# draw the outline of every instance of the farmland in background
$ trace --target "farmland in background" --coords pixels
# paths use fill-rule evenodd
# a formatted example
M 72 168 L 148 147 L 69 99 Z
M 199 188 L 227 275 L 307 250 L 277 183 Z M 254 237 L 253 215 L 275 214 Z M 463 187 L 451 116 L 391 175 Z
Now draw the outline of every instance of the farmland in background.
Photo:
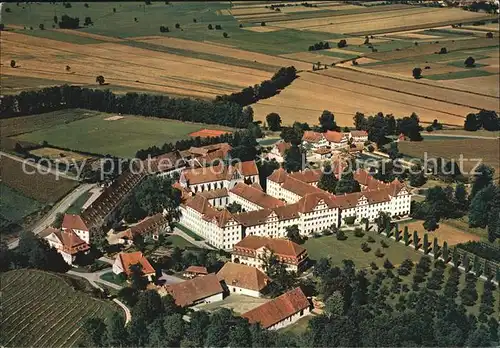
M 332 110 L 341 126 L 352 126 L 352 116 L 358 111 L 371 115 L 380 111 L 400 117 L 416 112 L 423 122 L 430 122 L 437 118 L 441 123 L 461 126 L 466 115 L 481 109 L 498 109 L 498 23 L 490 23 L 495 16 L 458 9 L 411 6 L 402 4 L 371 6 L 356 5 L 333 2 L 311 2 L 312 8 L 298 3 L 286 3 L 278 12 L 265 3 L 171 2 L 167 4 L 158 1 L 146 6 L 143 2 L 111 3 L 75 4 L 69 9 L 60 4 L 31 4 L 25 7 L 10 5 L 11 13 L 2 13 L 8 31 L 2 34 L 2 64 L 7 66 L 12 58 L 20 64 L 18 68 L 4 68 L 2 77 L 10 86 L 7 92 L 39 88 L 54 81 L 96 87 L 95 76 L 103 75 L 109 84 L 97 88 L 111 88 L 114 92 L 139 91 L 212 99 L 217 95 L 231 93 L 267 79 L 281 66 L 294 65 L 299 71 L 299 78 L 279 94 L 254 105 L 256 120 L 263 120 L 269 112 L 279 112 L 285 125 L 297 120 L 316 124 L 320 113 L 325 109 Z M 55 30 L 53 15 L 90 16 L 95 24 L 76 30 Z M 309 51 L 309 47 L 321 41 L 329 43 L 330 49 Z M 423 67 L 423 79 L 415 80 L 410 73 L 414 67 Z M 475 68 L 464 68 L 463 61 L 470 55 L 476 58 Z M 313 64 L 321 64 L 322 69 L 311 75 Z M 347 40 L 347 47 L 336 47 L 340 40 Z M 159 26 L 168 26 L 169 32 L 160 33 Z M 435 54 L 443 47 L 447 48 L 448 54 Z M 488 31 L 493 31 L 494 39 L 485 39 Z M 38 24 L 44 24 L 46 30 L 38 30 Z M 452 28 L 450 24 L 460 24 L 462 28 Z M 67 64 L 72 71 L 64 71 Z
M 495 177 L 499 177 L 500 173 L 500 138 L 494 139 L 462 139 L 458 140 L 450 139 L 416 142 L 399 142 L 398 147 L 400 152 L 405 155 L 417 158 L 424 158 L 426 152 L 428 158 L 442 157 L 450 160 L 454 158 L 457 162 L 462 154 L 465 159 L 470 159 L 470 161 L 464 161 L 464 170 L 467 172 L 471 171 L 479 162 L 471 159 L 481 159 L 483 163 L 487 164 L 495 169 Z
M 94 299 L 87 294 L 72 287 L 67 277 L 36 270 L 15 270 L 0 274 L 2 297 L 1 346 L 75 347 L 83 337 L 82 323 L 87 319 L 94 317 L 105 318 L 118 309 L 110 302 Z M 86 286 L 82 280 L 73 280 L 73 286 Z

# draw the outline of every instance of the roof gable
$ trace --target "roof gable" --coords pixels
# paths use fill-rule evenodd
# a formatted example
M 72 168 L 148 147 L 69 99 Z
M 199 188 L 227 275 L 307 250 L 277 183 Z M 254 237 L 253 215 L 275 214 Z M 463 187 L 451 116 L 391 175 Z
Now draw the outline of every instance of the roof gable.
M 226 285 L 233 286 L 256 291 L 262 291 L 268 284 L 271 281 L 269 277 L 257 268 L 237 263 L 227 262 L 217 274 L 217 278 L 221 281 L 225 281 Z
M 74 229 L 78 230 L 89 231 L 89 229 L 84 221 L 80 215 L 72 214 L 65 214 L 63 220 L 62 225 L 61 225 L 63 229 Z
M 196 278 L 175 284 L 166 285 L 165 288 L 170 295 L 174 298 L 176 304 L 182 307 L 193 305 L 196 302 L 203 299 L 223 292 L 223 289 L 217 277 L 214 273 L 212 273 L 205 276 Z

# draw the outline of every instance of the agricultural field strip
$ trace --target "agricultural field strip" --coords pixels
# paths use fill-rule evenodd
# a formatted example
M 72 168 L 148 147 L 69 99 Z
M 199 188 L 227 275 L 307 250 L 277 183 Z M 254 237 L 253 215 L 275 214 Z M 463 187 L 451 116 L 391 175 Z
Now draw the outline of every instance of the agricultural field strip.
M 385 11 L 381 12 L 382 15 L 378 16 L 372 13 L 369 14 L 372 20 L 385 20 L 393 18 L 399 18 L 407 14 L 417 14 L 421 15 L 427 13 L 433 12 L 437 11 L 427 8 L 414 8 L 410 9 L 404 9 L 389 11 L 391 13 L 386 15 Z M 362 23 L 366 23 L 368 15 L 363 14 L 358 15 L 353 15 L 351 16 L 347 15 L 345 19 L 341 19 L 335 20 L 335 25 L 342 24 Z M 325 26 L 333 23 L 316 23 L 313 25 L 309 25 L 301 26 L 294 23 L 293 29 L 301 29 L 305 30 L 312 29 Z M 394 15 L 394 11 L 399 13 L 395 14 Z
M 336 17 L 349 15 L 364 14 L 370 14 L 378 12 L 385 12 L 401 10 L 407 10 L 414 7 L 406 5 L 398 4 L 390 5 L 384 6 L 384 9 L 378 8 L 371 8 L 361 7 L 358 9 L 350 10 L 346 10 L 323 12 L 312 11 L 307 14 L 302 13 L 294 16 L 296 18 L 284 17 L 264 18 L 267 24 L 271 23 L 274 27 L 276 22 L 289 22 L 291 23 L 295 21 L 306 20 L 312 20 L 321 18 L 326 17 Z M 246 22 L 244 21 L 240 20 L 240 22 Z M 248 22 L 253 22 L 251 21 L 245 21 Z
M 166 59 L 174 62 L 187 64 L 186 58 L 168 54 L 166 53 L 156 54 L 156 57 L 152 58 L 152 51 L 136 48 L 132 48 L 128 46 L 121 46 L 118 44 L 103 44 L 108 46 L 96 45 L 92 46 L 92 54 L 86 52 L 86 45 L 80 55 L 91 57 L 94 62 L 98 59 L 105 61 L 112 61 L 115 65 L 117 61 L 134 66 L 143 67 L 148 67 L 157 60 L 160 66 Z M 262 79 L 268 78 L 268 73 L 261 71 L 242 67 L 237 69 L 237 72 L 226 64 L 216 63 L 212 63 L 211 66 L 207 66 L 206 61 L 192 58 L 188 60 L 193 62 L 192 66 L 199 66 L 209 70 L 226 71 L 233 75 L 240 76 L 245 76 L 248 80 L 248 76 L 262 76 Z M 53 50 L 68 53 L 74 53 L 74 49 L 82 50 L 81 46 L 74 46 L 73 50 L 60 48 L 50 48 Z M 129 62 L 137 57 L 143 60 L 146 55 L 148 58 L 148 63 L 143 64 Z M 158 72 L 155 70 L 162 70 L 168 73 L 172 73 L 172 71 L 167 69 L 155 68 L 150 77 L 157 77 Z M 27 50 L 31 49 L 32 45 L 47 49 L 41 44 L 25 44 Z M 121 59 L 109 54 L 110 52 L 119 53 Z M 119 78 L 116 80 L 120 80 L 131 82 L 136 80 Z M 8 39 L 3 38 L 1 39 L 13 44 L 15 43 Z M 208 90 L 214 95 L 220 91 Z M 39 69 L 33 69 L 43 71 L 50 74 L 53 71 L 46 71 Z M 122 72 L 129 75 L 131 70 Z M 141 82 L 145 84 L 155 84 L 148 82 Z M 96 57 L 96 52 L 100 53 L 100 56 Z M 191 82 L 196 84 L 196 79 Z M 242 86 L 247 85 L 247 83 L 242 83 Z M 172 88 L 180 88 L 177 85 Z M 16 46 L 21 46 L 18 42 Z M 156 85 L 163 86 L 161 83 Z M 114 69 L 120 71 L 120 69 Z
M 250 61 L 256 60 L 261 63 L 272 65 L 278 67 L 297 64 L 298 62 L 290 59 L 282 58 L 255 52 L 242 50 L 237 48 L 227 47 L 209 43 L 199 42 L 192 47 L 192 51 L 219 55 L 227 57 Z M 192 41 L 188 40 L 173 38 L 166 38 L 158 37 L 149 39 L 135 40 L 141 42 L 145 42 L 166 47 L 178 48 L 182 48 L 193 43 Z M 295 67 L 299 70 L 306 69 L 306 64 Z
M 155 83 L 140 81 L 141 84 L 171 87 L 177 89 L 188 91 L 194 91 L 202 93 L 210 92 L 208 93 L 216 94 L 221 92 L 220 90 L 227 92 L 232 90 L 222 88 L 218 88 L 218 90 L 209 89 L 205 90 L 190 88 L 182 87 L 178 84 L 174 84 L 170 85 L 165 83 Z M 21 70 L 27 70 L 44 73 L 61 77 L 61 73 L 53 70 L 49 70 L 28 68 L 25 67 Z M 82 74 L 84 73 L 73 73 L 70 75 L 62 75 L 65 76 L 82 76 L 94 78 L 96 73 Z M 130 75 L 130 71 L 126 68 L 121 69 L 114 66 L 113 72 L 121 72 L 126 75 Z M 113 81 L 134 82 L 138 81 L 134 79 L 129 79 L 117 77 L 113 77 L 112 79 Z M 99 59 L 103 60 L 116 61 L 112 58 L 94 57 L 94 59 Z M 201 85 L 204 84 L 198 81 L 191 80 L 191 84 L 197 84 Z M 146 67 L 146 65 L 137 64 L 127 61 L 126 63 L 139 66 Z M 50 49 L 63 51 L 65 50 L 54 48 Z M 170 79 L 172 77 L 167 76 L 161 76 L 165 78 Z M 163 70 L 165 69 L 156 68 L 155 69 Z M 50 64 L 46 64 L 46 66 L 50 66 Z
M 343 68 L 332 68 L 321 73 L 317 72 L 311 72 L 314 74 L 325 76 L 341 80 L 369 86 L 391 91 L 405 94 L 454 105 L 476 109 L 495 109 L 495 104 L 498 109 L 498 98 L 481 94 L 476 94 L 482 97 L 489 99 L 475 101 L 471 104 L 465 104 L 459 101 L 465 100 L 470 103 L 471 99 L 470 93 L 459 90 L 454 90 L 454 92 L 458 92 L 456 98 L 448 94 L 440 97 L 431 89 L 441 89 L 447 91 L 454 89 L 442 86 L 433 86 L 427 85 L 427 93 L 423 92 L 420 83 L 408 81 L 409 80 L 399 79 L 399 84 L 395 85 L 391 79 L 396 80 L 392 77 L 388 78 L 375 74 L 370 74 L 377 77 L 375 80 L 380 83 L 371 82 L 364 76 L 347 73 L 334 74 Z M 451 115 L 458 115 L 453 113 L 447 113 Z
M 461 22 L 471 22 L 479 20 L 491 20 L 495 18 L 490 15 L 485 15 L 481 17 L 472 18 L 465 20 L 458 19 L 445 21 L 434 22 L 425 24 L 426 23 L 401 27 L 397 27 L 397 30 L 393 30 L 396 28 L 374 29 L 356 32 L 349 32 L 350 35 L 358 36 L 373 35 L 393 33 L 394 32 L 404 30 L 404 31 L 431 28 L 438 26 L 447 26 Z
M 446 105 L 443 105 L 443 109 L 436 109 L 429 107 L 423 106 L 419 103 L 410 103 L 404 100 L 399 101 L 395 99 L 386 97 L 383 93 L 376 94 L 376 90 L 372 89 L 363 89 L 362 85 L 366 85 L 356 82 L 352 82 L 348 80 L 344 80 L 347 82 L 362 86 L 358 88 L 354 86 L 350 88 L 337 86 L 333 86 L 328 83 L 322 83 L 317 80 L 313 82 L 323 86 L 345 91 L 354 92 L 358 94 L 374 97 L 381 100 L 385 100 L 390 102 L 399 104 L 404 105 L 416 107 L 426 110 L 438 112 L 455 117 L 462 119 L 465 119 L 465 114 L 463 115 L 459 113 L 453 113 L 446 111 Z M 398 91 L 379 87 L 374 85 L 373 87 L 383 90 L 387 90 L 396 93 L 395 96 L 400 94 L 403 95 Z M 315 73 L 311 73 L 320 76 L 335 78 L 330 76 Z M 421 96 L 414 96 L 414 97 L 432 100 Z M 444 103 L 437 100 L 433 102 L 440 103 Z

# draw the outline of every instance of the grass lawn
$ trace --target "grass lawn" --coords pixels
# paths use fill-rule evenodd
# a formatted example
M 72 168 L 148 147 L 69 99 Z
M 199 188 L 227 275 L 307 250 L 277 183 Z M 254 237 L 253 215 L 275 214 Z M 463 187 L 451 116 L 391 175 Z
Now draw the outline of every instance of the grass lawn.
M 195 240 L 198 241 L 203 241 L 204 239 L 195 233 L 191 230 L 184 226 L 180 224 L 176 223 L 175 226 L 180 229 L 180 230 L 184 232 Z
M 170 235 L 165 238 L 165 240 L 169 247 L 178 247 L 182 249 L 189 248 L 197 248 L 196 246 L 192 244 L 188 241 L 180 236 L 176 235 Z
M 74 214 L 78 215 L 82 212 L 82 208 L 83 206 L 92 195 L 92 193 L 87 191 L 88 192 L 85 192 L 75 201 L 73 203 L 66 211 L 67 214 Z
M 105 319 L 113 312 L 121 310 L 110 301 L 98 300 L 79 290 L 85 287 L 88 282 L 37 270 L 15 270 L 0 274 L 0 283 L 2 294 L 2 316 L 9 319 L 2 321 L 0 341 L 2 346 L 20 347 L 24 346 L 55 347 L 75 347 L 79 345 L 84 337 L 82 325 L 86 319 L 94 317 Z
M 46 140 L 53 145 L 92 153 L 107 154 L 128 158 L 132 158 L 139 149 L 143 149 L 155 145 L 162 145 L 166 142 L 175 142 L 179 140 L 189 138 L 189 134 L 204 128 L 230 130 L 229 128 L 215 125 L 209 125 L 190 123 L 164 119 L 136 116 L 126 116 L 118 120 L 105 120 L 116 114 L 98 113 L 94 112 L 92 117 L 86 117 L 73 121 L 56 123 L 52 127 L 33 131 L 16 136 L 16 139 L 38 143 Z M 68 110 L 64 112 L 71 114 L 75 113 L 80 114 L 87 112 L 82 110 Z
M 487 229 L 478 227 L 472 228 L 474 227 L 469 227 L 468 218 L 468 216 L 464 216 L 464 217 L 456 219 L 449 219 L 445 221 L 446 224 L 456 228 L 463 231 L 479 236 L 483 241 L 487 241 L 487 235 L 488 237 Z
M 383 266 L 384 261 L 387 257 L 394 265 L 400 264 L 404 259 L 409 258 L 415 261 L 420 260 L 421 254 L 402 244 L 371 231 L 367 233 L 362 237 L 358 237 L 354 236 L 354 232 L 349 231 L 345 232 L 347 239 L 342 241 L 337 240 L 335 236 L 324 236 L 316 238 L 309 238 L 303 246 L 307 249 L 310 259 L 317 260 L 322 257 L 330 258 L 333 265 L 341 265 L 343 259 L 349 259 L 353 261 L 358 268 L 365 268 L 369 267 L 371 262 L 375 262 L 379 267 Z M 366 241 L 372 250 L 367 252 L 362 251 L 360 245 Z M 382 257 L 377 257 L 374 253 L 379 248 L 385 255 Z M 368 243 L 368 235 L 374 238 L 375 243 Z M 380 243 L 383 239 L 389 248 L 383 248 Z
M 304 317 L 300 319 L 296 322 L 280 330 L 282 332 L 291 332 L 297 334 L 301 334 L 305 332 L 308 326 L 309 322 L 314 316 L 315 315 L 311 314 L 309 315 Z
M 122 285 L 126 283 L 126 280 L 124 280 L 119 277 L 112 272 L 108 272 L 103 274 L 100 276 L 100 279 L 113 283 L 117 285 Z

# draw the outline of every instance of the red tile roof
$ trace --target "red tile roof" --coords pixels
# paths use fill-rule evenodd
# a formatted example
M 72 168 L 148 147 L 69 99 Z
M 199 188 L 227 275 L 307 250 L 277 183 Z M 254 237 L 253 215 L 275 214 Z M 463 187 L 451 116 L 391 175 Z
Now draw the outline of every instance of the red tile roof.
M 198 274 L 207 275 L 208 273 L 208 271 L 206 267 L 200 266 L 192 266 L 194 265 L 190 266 L 185 270 L 185 272 Z
M 163 214 L 159 213 L 152 216 L 147 217 L 129 229 L 132 237 L 137 235 L 141 235 L 149 233 L 158 231 L 161 227 L 166 225 L 168 222 L 163 215 Z
M 302 197 L 309 193 L 322 192 L 324 192 L 322 190 L 318 188 L 308 184 L 300 180 L 294 178 L 290 176 L 287 176 L 284 181 L 281 187 L 296 194 Z
M 273 208 L 286 205 L 283 201 L 271 196 L 260 190 L 256 188 L 243 183 L 239 183 L 229 191 L 242 198 L 263 208 Z
M 234 250 L 238 252 L 238 249 L 245 249 L 255 251 L 263 247 L 269 250 L 274 252 L 278 256 L 288 258 L 296 258 L 300 255 L 306 251 L 306 249 L 299 245 L 289 240 L 285 239 L 281 239 L 271 238 L 256 236 L 247 236 L 234 246 Z
M 273 173 L 266 179 L 277 183 L 282 183 L 284 182 L 287 175 L 286 171 L 282 168 L 279 168 L 273 171 Z
M 351 131 L 350 133 L 352 137 L 367 137 L 368 135 L 368 133 L 366 131 L 362 130 L 353 130 L 355 131 Z
M 343 133 L 334 131 L 327 131 L 324 135 L 325 139 L 329 142 L 340 143 L 344 138 L 345 137 Z
M 321 133 L 316 132 L 312 131 L 305 131 L 303 135 L 302 140 L 308 142 L 312 143 L 316 143 L 323 139 L 323 134 Z
M 57 230 L 52 233 L 58 238 L 62 245 L 61 250 L 69 254 L 73 255 L 77 253 L 82 251 L 86 251 L 90 249 L 90 246 L 85 242 L 71 229 L 64 230 Z
M 62 226 L 63 229 L 74 229 L 78 230 L 89 231 L 89 229 L 84 221 L 80 215 L 70 214 L 65 214 L 63 219 Z
M 221 293 L 223 293 L 223 289 L 216 275 L 213 273 L 202 277 L 197 277 L 193 279 L 174 284 L 166 285 L 165 288 L 170 295 L 174 298 L 176 304 L 183 307 L 192 305 L 199 301 L 211 296 Z
M 263 328 L 266 329 L 303 310 L 308 308 L 310 304 L 308 300 L 300 288 L 296 288 L 252 310 L 242 314 L 242 317 L 248 319 L 250 323 L 260 323 Z
M 119 253 L 117 257 L 121 264 L 124 272 L 129 276 L 131 273 L 130 266 L 138 264 L 142 265 L 142 272 L 147 275 L 155 274 L 155 271 L 145 256 L 139 251 L 133 252 L 127 253 L 123 252 Z
M 294 172 L 288 175 L 291 177 L 309 184 L 318 183 L 322 175 L 322 170 L 320 169 L 306 169 L 306 170 L 299 172 Z
M 284 156 L 286 151 L 287 150 L 291 148 L 291 143 L 286 142 L 282 141 L 279 142 L 275 144 L 275 145 L 277 149 L 281 156 Z
M 197 195 L 203 196 L 205 198 L 210 200 L 211 199 L 221 198 L 229 196 L 228 195 L 228 191 L 226 188 L 222 188 L 222 189 L 211 190 L 209 191 L 205 191 L 197 193 Z
M 237 162 L 235 166 L 240 172 L 243 176 L 254 176 L 259 174 L 258 169 L 256 163 L 252 160 L 253 161 Z
M 254 267 L 236 263 L 227 262 L 217 274 L 218 279 L 225 282 L 227 286 L 233 286 L 256 291 L 261 291 L 272 281 L 265 273 Z

